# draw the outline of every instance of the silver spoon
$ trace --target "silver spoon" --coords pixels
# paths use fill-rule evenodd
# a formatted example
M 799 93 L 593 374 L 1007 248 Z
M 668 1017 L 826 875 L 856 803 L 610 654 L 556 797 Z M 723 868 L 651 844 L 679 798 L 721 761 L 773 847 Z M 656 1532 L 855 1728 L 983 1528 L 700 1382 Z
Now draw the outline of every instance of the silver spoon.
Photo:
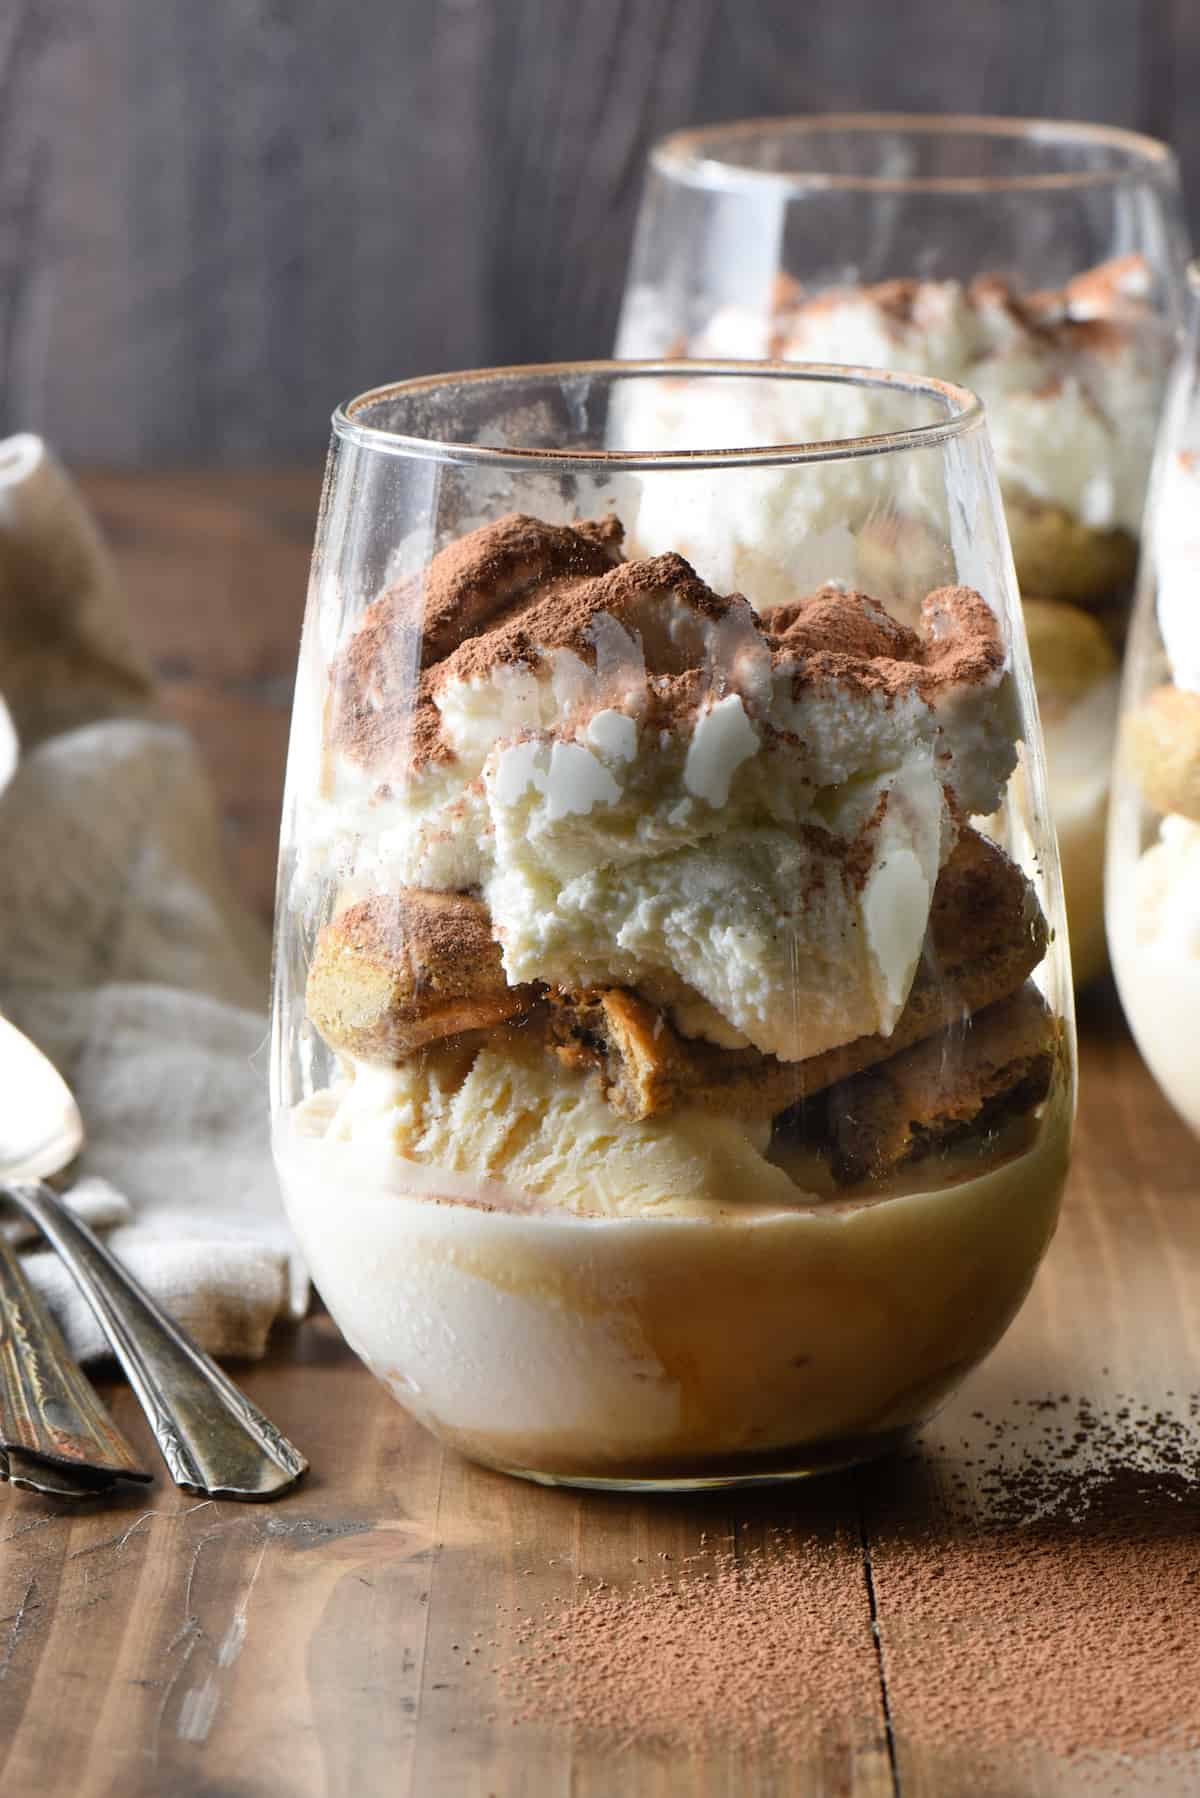
M 0 1022 L 0 1188 L 40 1230 L 80 1287 L 145 1412 L 172 1477 L 185 1490 L 206 1496 L 253 1500 L 274 1498 L 292 1487 L 308 1467 L 307 1461 L 196 1344 L 171 1320 L 80 1219 L 43 1182 L 74 1159 L 85 1141 L 82 1119 L 70 1090 L 47 1058 L 5 1018 Z
M 5 1239 L 0 1235 L 0 1448 L 9 1464 L 8 1476 L 14 1483 L 57 1496 L 91 1496 L 99 1484 L 110 1486 L 119 1478 L 146 1481 L 152 1477 L 138 1466 L 136 1457 L 70 1353 L 53 1318 L 25 1276 L 19 1260 Z

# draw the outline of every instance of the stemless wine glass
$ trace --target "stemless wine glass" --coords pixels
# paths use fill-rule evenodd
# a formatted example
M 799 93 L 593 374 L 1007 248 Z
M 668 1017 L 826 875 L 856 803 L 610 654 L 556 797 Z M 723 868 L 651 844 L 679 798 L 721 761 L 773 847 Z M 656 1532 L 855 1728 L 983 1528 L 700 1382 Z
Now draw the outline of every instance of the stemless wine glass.
M 1200 1134 L 1200 263 L 1189 269 L 1190 324 L 1164 417 L 1123 686 L 1108 846 L 1106 908 L 1112 962 L 1124 1007 L 1140 1049 L 1161 1087 L 1193 1129 Z
M 1074 1046 L 1060 884 L 1025 642 L 983 414 L 973 395 L 940 382 L 858 369 L 599 363 L 442 376 L 367 392 L 336 415 L 300 659 L 282 834 L 273 1039 L 274 1143 L 288 1209 L 323 1297 L 358 1353 L 413 1415 L 474 1459 L 547 1482 L 654 1488 L 796 1477 L 885 1451 L 928 1414 L 999 1337 L 1018 1308 L 1055 1225 L 1073 1118 Z M 887 519 L 912 532 L 927 592 L 909 624 L 857 587 L 858 553 Z M 711 432 L 703 446 L 675 442 L 674 412 Z M 691 564 L 663 539 L 670 518 L 687 538 Z M 745 596 L 725 590 L 731 560 L 744 566 Z
M 778 356 L 904 368 L 961 382 L 981 394 L 987 411 L 1027 623 L 1045 736 L 1077 982 L 1104 967 L 1102 888 L 1104 824 L 1121 651 L 1137 558 L 1137 541 L 1163 386 L 1181 316 L 1184 250 L 1175 159 L 1161 142 L 1107 127 L 1011 119 L 839 114 L 753 121 L 677 134 L 656 146 L 651 158 L 618 339 L 618 355 Z M 902 602 L 909 594 L 906 540 L 880 541 L 875 591 Z

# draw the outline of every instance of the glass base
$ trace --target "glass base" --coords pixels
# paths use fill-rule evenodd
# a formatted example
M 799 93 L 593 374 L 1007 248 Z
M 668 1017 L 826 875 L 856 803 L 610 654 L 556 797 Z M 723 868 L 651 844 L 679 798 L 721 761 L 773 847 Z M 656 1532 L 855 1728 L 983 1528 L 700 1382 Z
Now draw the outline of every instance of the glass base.
M 894 1453 L 911 1441 L 916 1424 L 873 1435 L 805 1445 L 786 1450 L 719 1457 L 707 1471 L 701 1458 L 687 1468 L 610 1476 L 591 1472 L 554 1472 L 534 1469 L 474 1455 L 468 1457 L 491 1469 L 547 1487 L 627 1493 L 680 1493 L 782 1485 L 840 1472 Z

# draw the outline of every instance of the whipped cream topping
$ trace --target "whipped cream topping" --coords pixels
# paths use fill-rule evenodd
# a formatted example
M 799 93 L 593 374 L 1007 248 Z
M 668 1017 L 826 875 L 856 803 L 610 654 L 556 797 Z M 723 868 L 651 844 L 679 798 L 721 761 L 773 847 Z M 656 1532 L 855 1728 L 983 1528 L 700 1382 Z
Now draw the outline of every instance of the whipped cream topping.
M 1200 451 L 1186 448 L 1172 455 L 1164 470 L 1155 523 L 1157 574 L 1157 609 L 1159 626 L 1175 685 L 1200 694 Z
M 792 1060 L 873 1031 L 889 1031 L 905 1001 L 923 939 L 933 887 L 963 813 L 993 811 L 1015 762 L 1015 706 L 998 622 L 980 595 L 960 586 L 930 593 L 914 631 L 863 594 L 827 588 L 760 616 L 743 596 L 716 594 L 677 553 L 619 563 L 620 526 L 612 519 L 571 530 L 513 516 L 459 540 L 432 563 L 423 586 L 433 622 L 421 631 L 421 584 L 407 581 L 372 604 L 331 669 L 324 794 L 302 822 L 324 867 L 332 859 L 345 898 L 413 886 L 480 890 L 511 982 L 634 984 L 693 1019 L 715 1011 L 715 1030 Z
M 573 989 L 618 981 L 668 1004 L 697 992 L 748 1042 L 783 1059 L 800 1059 L 864 1034 L 892 1029 L 908 994 L 922 942 L 940 860 L 943 792 L 928 759 L 915 759 L 898 774 L 869 789 L 878 803 L 853 840 L 811 827 L 804 833 L 750 824 L 641 861 L 602 865 L 560 882 L 547 876 L 531 855 L 513 851 L 485 888 L 511 979 L 549 981 Z
M 688 354 L 852 363 L 936 376 L 972 388 L 985 402 L 998 471 L 1007 495 L 1061 508 L 1091 529 L 1138 532 L 1160 401 L 1171 350 L 1168 335 L 1151 310 L 1149 269 L 1142 257 L 1129 255 L 1085 272 L 1059 290 L 1027 294 L 1001 276 L 984 275 L 971 282 L 904 279 L 810 294 L 786 278 L 778 282 L 774 317 L 739 307 L 722 308 L 689 344 Z M 828 388 L 829 404 L 853 408 L 854 400 Z M 824 435 L 849 435 L 832 415 Z M 685 388 L 674 397 L 674 408 L 692 404 Z M 850 469 L 846 481 L 869 479 L 868 473 Z M 770 406 L 770 396 L 759 396 L 757 406 Z M 910 501 L 904 510 L 920 515 Z

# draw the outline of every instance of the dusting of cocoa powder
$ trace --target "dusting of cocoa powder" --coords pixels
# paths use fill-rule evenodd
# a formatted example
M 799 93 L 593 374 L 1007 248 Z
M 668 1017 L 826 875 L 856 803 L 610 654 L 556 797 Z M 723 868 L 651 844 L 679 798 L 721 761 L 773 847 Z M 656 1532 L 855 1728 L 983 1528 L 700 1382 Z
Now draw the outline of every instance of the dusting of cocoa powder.
M 392 585 L 371 603 L 331 664 L 326 746 L 388 778 L 455 758 L 443 731 L 438 697 L 448 685 L 480 683 L 500 667 L 536 668 L 552 650 L 569 650 L 590 667 L 597 667 L 599 622 L 618 623 L 645 665 L 654 728 L 673 727 L 724 691 L 727 668 L 745 660 L 792 676 L 794 698 L 813 686 L 875 695 L 886 702 L 915 691 L 932 705 L 946 692 L 997 683 L 1006 660 L 999 622 L 980 595 L 964 587 L 943 588 L 925 597 L 921 634 L 910 631 L 868 595 L 827 588 L 759 618 L 742 594 L 717 595 L 678 553 L 622 561 L 623 527 L 614 515 L 563 527 L 514 513 L 450 543 L 423 569 Z
M 1008 1416 L 975 1415 L 966 1438 L 822 1484 L 847 1512 L 845 1525 L 805 1525 L 811 1493 L 779 1494 L 765 1514 L 761 1497 L 741 1501 L 746 1516 L 769 1519 L 748 1548 L 737 1531 L 685 1561 L 622 1586 L 584 1586 L 521 1626 L 516 1655 L 496 1669 L 519 1721 L 558 1721 L 618 1746 L 663 1744 L 692 1754 L 727 1749 L 791 1761 L 866 1746 L 882 1691 L 900 1788 L 907 1768 L 943 1767 L 952 1783 L 971 1767 L 972 1791 L 1010 1793 L 1053 1763 L 1069 1768 L 1073 1789 L 1118 1792 L 1200 1790 L 1200 1396 L 1168 1397 L 1160 1407 L 1118 1397 L 1106 1407 L 1055 1392 L 1014 1401 Z
M 1014 1401 L 1008 1416 L 974 1418 L 981 1427 L 970 1455 L 944 1453 L 922 1468 L 922 1483 L 941 1477 L 943 1506 L 913 1503 L 903 1488 L 888 1494 L 881 1473 L 870 1476 L 876 1502 L 867 1506 L 884 1675 L 898 1741 L 918 1744 L 925 1757 L 978 1760 L 981 1790 L 1008 1791 L 1002 1775 L 1046 1759 L 1071 1764 L 1083 1790 L 1128 1792 L 1130 1764 L 1139 1765 L 1138 1790 L 1180 1791 L 1200 1784 L 1200 1641 L 1194 1622 L 1200 1594 L 1200 1405 L 1195 1397 L 1157 1407 L 1119 1397 L 1105 1408 L 1065 1393 Z
M 849 1733 L 854 1716 L 868 1723 L 878 1702 L 875 1654 L 855 1532 L 770 1528 L 760 1541 L 748 1545 L 729 1535 L 676 1566 L 663 1563 L 650 1578 L 619 1587 L 581 1584 L 574 1601 L 558 1610 L 551 1606 L 518 1637 L 519 1656 L 499 1667 L 501 1689 L 514 1701 L 517 1722 L 558 1721 L 592 1732 L 615 1746 L 659 1744 L 687 1750 L 731 1749 L 790 1758 L 812 1752 L 830 1729 Z

